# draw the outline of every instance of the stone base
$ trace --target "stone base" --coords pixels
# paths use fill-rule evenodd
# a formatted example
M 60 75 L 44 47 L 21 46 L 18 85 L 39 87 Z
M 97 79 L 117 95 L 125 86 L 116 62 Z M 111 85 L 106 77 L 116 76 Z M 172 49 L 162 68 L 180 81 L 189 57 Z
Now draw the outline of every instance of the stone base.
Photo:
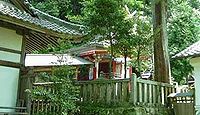
M 165 108 L 166 107 L 121 107 L 111 108 L 95 107 L 93 108 L 89 107 L 91 108 L 84 107 L 82 108 L 81 106 L 81 114 L 79 115 L 87 115 L 85 114 L 90 115 L 173 115 L 173 110 Z

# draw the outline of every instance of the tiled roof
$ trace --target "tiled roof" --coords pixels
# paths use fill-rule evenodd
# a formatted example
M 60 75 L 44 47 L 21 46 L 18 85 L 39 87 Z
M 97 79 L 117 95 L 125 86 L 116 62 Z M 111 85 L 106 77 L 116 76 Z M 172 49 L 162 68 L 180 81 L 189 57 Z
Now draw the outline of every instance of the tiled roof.
M 184 57 L 193 57 L 200 56 L 200 41 L 199 41 L 195 43 L 184 50 L 174 56 L 173 57 L 173 58 Z
M 106 47 L 107 49 L 110 45 L 110 42 L 107 40 L 101 41 L 96 40 L 89 42 L 79 47 L 70 49 L 67 51 L 73 54 L 74 53 L 78 54 L 77 53 L 79 54 L 84 52 L 96 50 L 106 50 Z
M 11 4 L 6 2 L 0 1 L 0 15 L 11 17 L 15 19 L 18 19 L 28 23 L 33 24 L 42 28 L 54 31 L 55 32 L 67 34 L 76 35 L 83 35 L 81 29 L 83 26 L 64 21 L 49 15 L 40 11 L 36 9 L 32 8 L 33 12 L 37 14 L 35 15 L 38 15 L 38 17 L 34 17 L 24 11 L 18 9 L 18 8 Z M 55 20 L 53 21 L 49 21 L 47 18 L 47 17 L 52 20 Z M 60 23 L 57 23 L 58 22 Z

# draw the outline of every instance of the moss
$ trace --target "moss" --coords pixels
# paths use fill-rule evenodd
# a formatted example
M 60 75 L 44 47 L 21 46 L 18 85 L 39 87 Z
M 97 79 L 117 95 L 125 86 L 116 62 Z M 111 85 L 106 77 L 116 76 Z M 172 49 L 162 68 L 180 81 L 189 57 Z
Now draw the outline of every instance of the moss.
M 102 115 L 172 115 L 171 112 L 172 111 L 163 107 L 136 107 L 132 106 L 131 108 L 131 106 L 127 107 L 111 107 L 109 108 L 90 106 L 91 107 L 83 106 L 81 108 L 81 114 L 79 115 L 86 115 L 84 114 L 91 115 L 97 115 L 95 114 Z

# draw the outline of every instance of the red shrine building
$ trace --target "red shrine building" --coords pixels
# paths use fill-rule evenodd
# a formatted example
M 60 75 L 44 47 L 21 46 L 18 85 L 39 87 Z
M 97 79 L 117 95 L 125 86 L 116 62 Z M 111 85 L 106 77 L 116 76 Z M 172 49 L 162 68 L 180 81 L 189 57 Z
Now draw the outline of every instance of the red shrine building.
M 86 65 L 77 67 L 77 80 L 93 80 L 101 78 L 109 79 L 109 71 L 110 55 L 108 51 L 109 43 L 105 41 L 101 41 L 103 42 L 91 42 L 77 48 L 71 49 L 69 51 L 70 53 L 76 55 L 85 59 L 89 61 L 93 62 L 93 65 Z M 114 58 L 112 62 L 112 76 L 116 79 L 120 79 L 129 78 L 132 73 L 132 69 L 127 63 L 126 72 L 126 77 L 124 77 L 125 73 L 124 68 L 124 64 L 125 62 L 123 57 L 118 57 L 120 58 Z M 130 60 L 128 57 L 127 62 L 131 61 Z

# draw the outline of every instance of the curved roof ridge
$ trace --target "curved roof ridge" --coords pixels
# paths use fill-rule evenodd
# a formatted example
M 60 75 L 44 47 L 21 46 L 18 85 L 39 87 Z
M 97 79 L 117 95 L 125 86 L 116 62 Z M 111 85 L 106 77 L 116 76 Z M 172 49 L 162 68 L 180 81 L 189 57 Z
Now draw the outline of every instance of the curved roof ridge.
M 37 15 L 43 16 L 41 15 L 45 16 L 50 17 L 50 18 L 61 22 L 66 24 L 80 27 L 84 27 L 84 26 L 80 24 L 76 24 L 71 22 L 68 22 L 64 20 L 60 19 L 49 14 L 39 10 L 39 9 L 36 8 L 31 5 L 33 4 L 30 4 L 27 0 L 23 2 L 31 9 L 29 10 L 32 10 L 36 16 Z M 40 16 L 39 18 L 41 18 Z

